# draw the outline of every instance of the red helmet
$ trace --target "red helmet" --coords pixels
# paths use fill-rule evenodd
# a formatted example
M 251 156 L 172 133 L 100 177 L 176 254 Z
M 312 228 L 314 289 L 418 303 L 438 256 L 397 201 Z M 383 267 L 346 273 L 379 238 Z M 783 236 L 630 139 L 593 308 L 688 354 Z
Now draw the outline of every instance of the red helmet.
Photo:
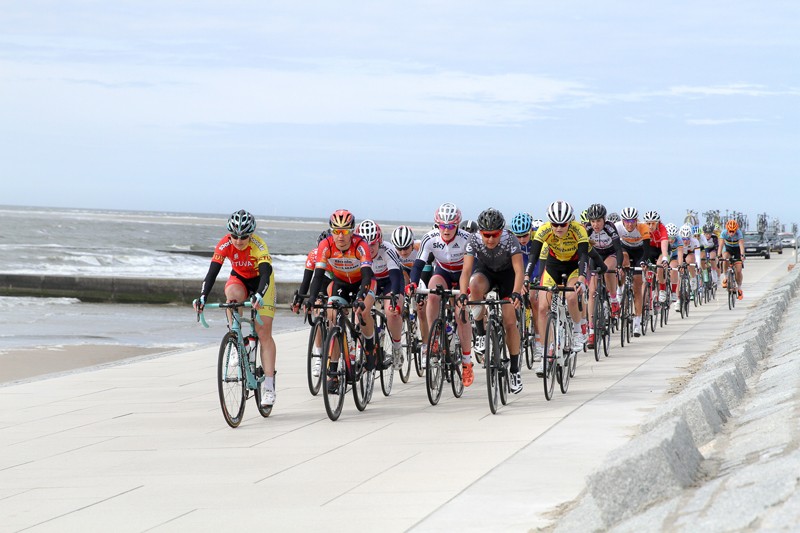
M 331 229 L 353 229 L 355 226 L 355 220 L 353 214 L 347 210 L 341 209 L 334 212 L 329 219 L 329 225 Z

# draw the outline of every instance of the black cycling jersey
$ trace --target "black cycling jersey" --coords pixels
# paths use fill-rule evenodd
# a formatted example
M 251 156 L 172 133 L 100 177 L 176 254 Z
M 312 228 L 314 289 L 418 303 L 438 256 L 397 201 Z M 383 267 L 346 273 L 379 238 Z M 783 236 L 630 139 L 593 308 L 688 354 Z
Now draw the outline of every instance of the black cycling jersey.
M 497 272 L 512 268 L 512 256 L 522 253 L 520 244 L 516 236 L 508 230 L 503 230 L 499 243 L 492 249 L 487 248 L 479 233 L 471 234 L 466 246 L 466 254 L 474 257 L 486 268 L 492 271 Z

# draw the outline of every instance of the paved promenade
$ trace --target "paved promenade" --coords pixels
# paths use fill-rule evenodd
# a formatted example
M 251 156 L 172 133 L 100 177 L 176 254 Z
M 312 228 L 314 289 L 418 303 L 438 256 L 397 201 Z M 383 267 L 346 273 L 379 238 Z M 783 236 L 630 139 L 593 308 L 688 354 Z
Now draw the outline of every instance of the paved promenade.
M 423 381 L 415 376 L 407 385 L 396 379 L 393 395 L 384 399 L 379 390 L 365 412 L 357 412 L 349 396 L 339 422 L 328 421 L 321 397 L 311 397 L 305 383 L 306 331 L 277 335 L 279 353 L 278 401 L 272 416 L 262 420 L 251 400 L 240 428 L 228 429 L 219 411 L 215 379 L 216 347 L 159 356 L 0 388 L 0 531 L 84 531 L 111 528 L 115 531 L 218 531 L 224 528 L 254 527 L 282 531 L 324 527 L 326 531 L 364 530 L 401 531 L 523 531 L 552 525 L 561 505 L 578 497 L 591 473 L 602 464 L 608 453 L 632 440 L 646 416 L 664 402 L 702 357 L 713 352 L 730 329 L 746 320 L 764 294 L 787 279 L 787 264 L 792 256 L 747 262 L 745 300 L 731 312 L 722 300 L 692 310 L 689 318 L 682 320 L 673 312 L 669 325 L 620 349 L 616 338 L 610 357 L 597 363 L 587 354 L 582 356 L 568 394 L 544 401 L 541 383 L 530 370 L 524 373 L 525 389 L 496 415 L 489 413 L 482 373 L 458 401 L 446 389 L 438 407 L 428 405 Z M 221 315 L 212 324 L 222 336 L 225 330 Z

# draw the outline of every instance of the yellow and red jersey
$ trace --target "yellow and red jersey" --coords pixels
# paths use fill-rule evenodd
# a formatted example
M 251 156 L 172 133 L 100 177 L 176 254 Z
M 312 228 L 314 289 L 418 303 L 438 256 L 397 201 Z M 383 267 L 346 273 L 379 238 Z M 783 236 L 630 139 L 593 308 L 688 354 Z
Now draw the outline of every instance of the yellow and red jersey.
M 233 271 L 243 278 L 248 279 L 254 278 L 259 276 L 259 266 L 264 263 L 271 264 L 271 257 L 266 243 L 256 234 L 252 234 L 249 240 L 248 246 L 243 250 L 237 249 L 230 240 L 230 235 L 227 235 L 221 239 L 215 248 L 211 261 L 224 265 L 225 259 L 229 260 L 232 266 Z
M 323 239 L 318 246 L 316 254 L 316 268 L 328 269 L 336 278 L 351 284 L 361 281 L 361 267 L 372 267 L 372 260 L 368 243 L 358 235 L 353 235 L 350 246 L 345 250 L 338 249 L 331 237 Z

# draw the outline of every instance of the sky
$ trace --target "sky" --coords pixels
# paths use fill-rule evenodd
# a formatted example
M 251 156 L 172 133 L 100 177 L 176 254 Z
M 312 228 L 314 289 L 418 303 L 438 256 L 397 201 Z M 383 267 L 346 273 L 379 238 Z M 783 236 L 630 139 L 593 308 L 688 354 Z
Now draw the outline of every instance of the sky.
M 544 219 L 549 202 L 563 198 L 580 210 L 597 201 L 615 212 L 626 206 L 659 211 L 665 221 L 680 222 L 688 209 L 745 212 L 754 226 L 757 213 L 798 222 L 800 143 L 800 3 L 794 1 L 472 1 L 145 1 L 5 0 L 0 7 L 0 204 L 187 212 L 227 213 L 243 207 L 259 215 L 327 217 L 334 209 L 348 208 L 360 219 L 429 221 L 440 202 L 455 202 L 469 219 L 490 205 L 510 216 L 522 210 Z

